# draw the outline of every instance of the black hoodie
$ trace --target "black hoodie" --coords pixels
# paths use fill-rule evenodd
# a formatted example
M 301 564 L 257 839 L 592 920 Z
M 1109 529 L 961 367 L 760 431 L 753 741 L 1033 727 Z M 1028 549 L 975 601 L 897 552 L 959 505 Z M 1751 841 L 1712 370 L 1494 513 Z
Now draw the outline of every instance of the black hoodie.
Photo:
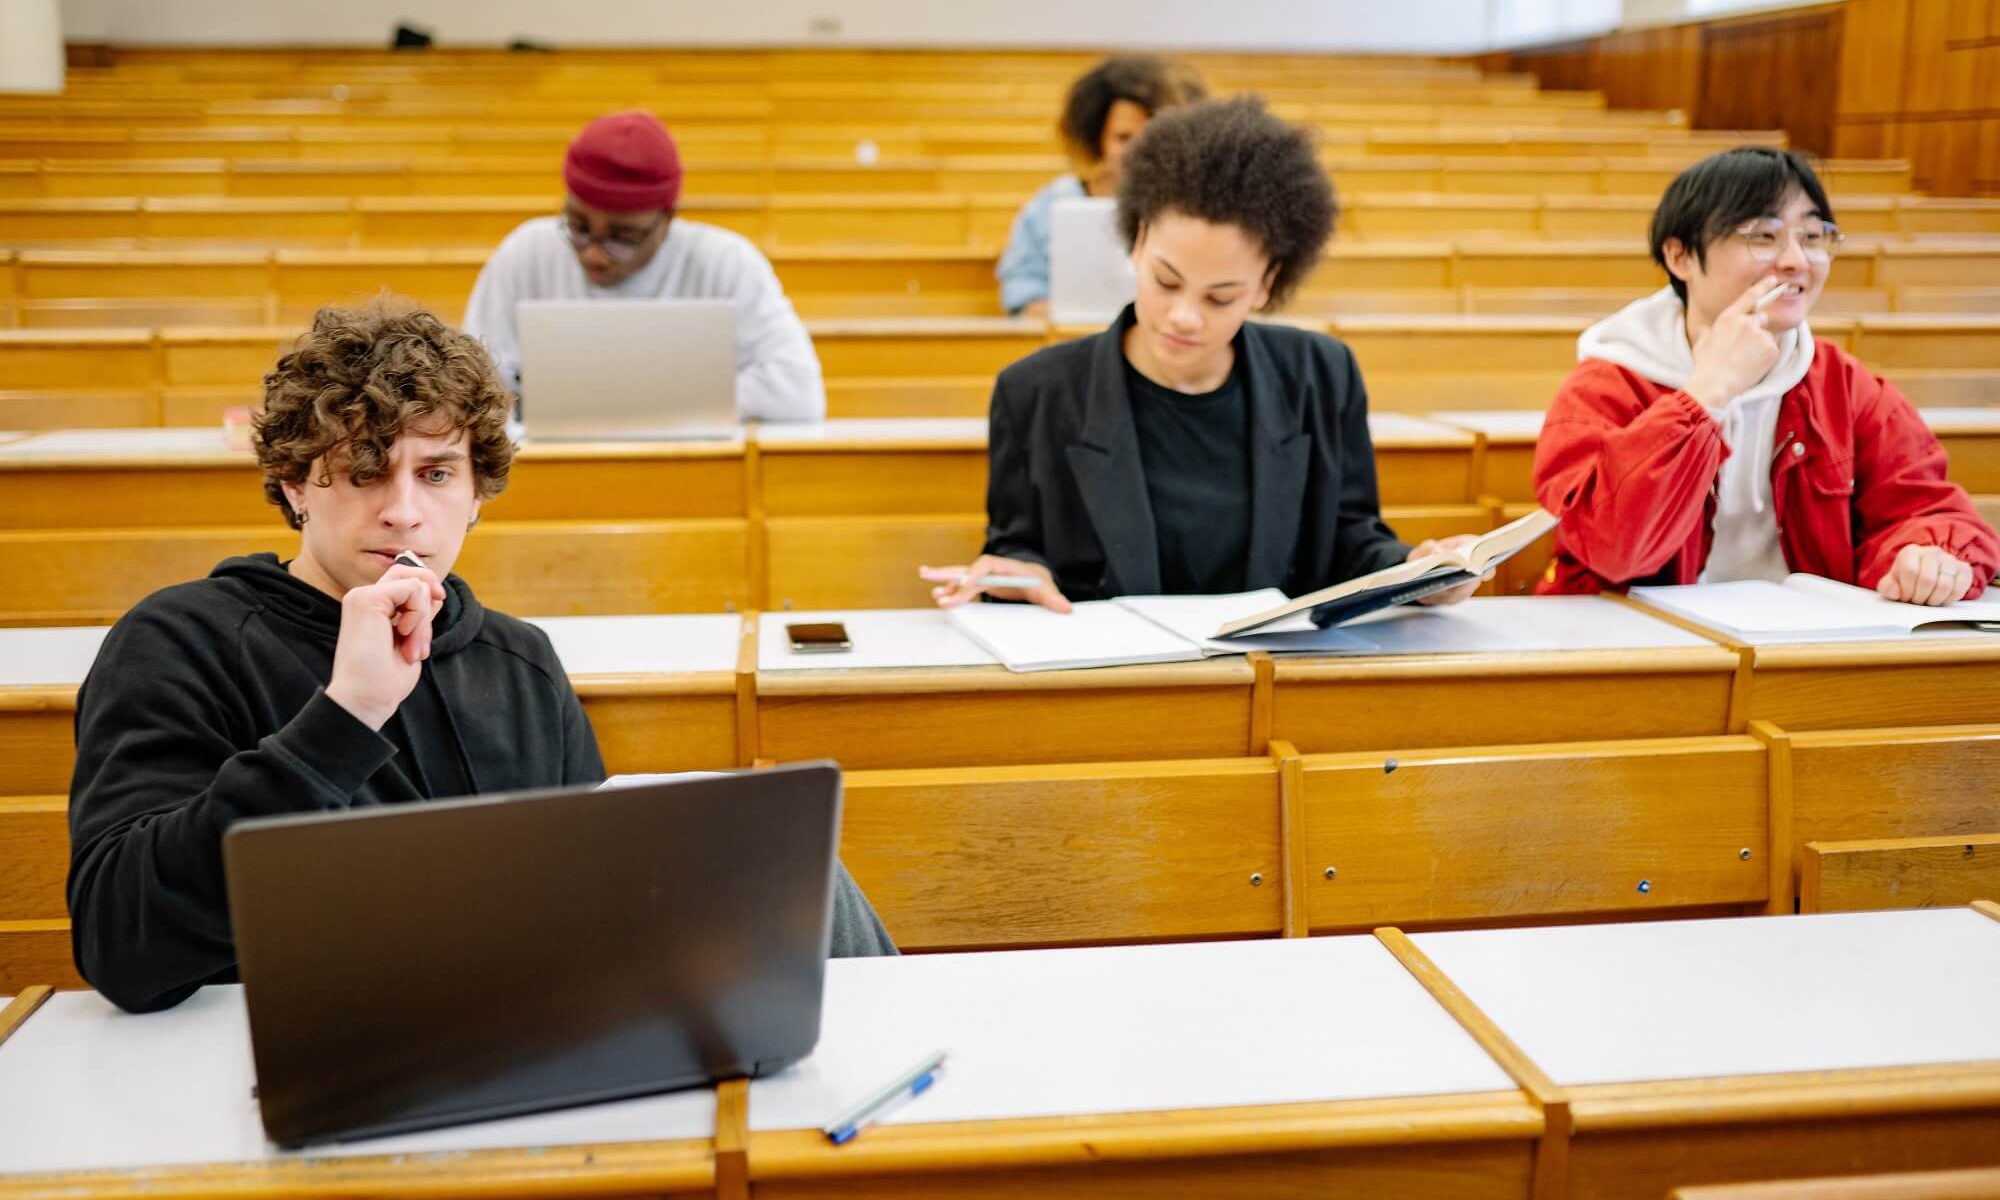
M 109 633 L 79 693 L 70 810 L 72 859 L 67 890 L 80 973 L 110 1000 L 136 1012 L 171 1007 L 202 985 L 237 980 L 221 859 L 222 832 L 238 818 L 410 802 L 423 799 L 602 781 L 604 769 L 590 725 L 546 634 L 530 624 L 483 608 L 461 578 L 446 577 L 446 604 L 435 619 L 432 652 L 410 697 L 378 734 L 325 696 L 340 623 L 340 602 L 289 574 L 273 554 L 226 559 L 206 579 L 159 590 L 129 611 Z

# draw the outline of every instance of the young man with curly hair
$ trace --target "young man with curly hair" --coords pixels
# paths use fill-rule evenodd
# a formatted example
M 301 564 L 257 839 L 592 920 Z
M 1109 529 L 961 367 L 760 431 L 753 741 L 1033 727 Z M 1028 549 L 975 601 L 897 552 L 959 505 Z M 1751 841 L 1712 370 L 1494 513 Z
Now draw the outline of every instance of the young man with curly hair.
M 254 440 L 267 496 L 300 535 L 299 553 L 286 562 L 269 553 L 226 559 L 205 579 L 167 588 L 138 603 L 110 632 L 78 696 L 68 895 L 78 970 L 111 1001 L 136 1012 L 173 1006 L 204 985 L 237 979 L 221 858 L 222 833 L 237 819 L 603 781 L 604 769 L 590 724 L 545 633 L 531 624 L 485 608 L 452 568 L 484 502 L 505 489 L 514 450 L 504 431 L 512 400 L 478 343 L 425 312 L 380 303 L 358 310 L 325 309 L 268 376 Z M 835 953 L 894 952 L 872 910 L 842 871 L 835 895 Z M 396 562 L 407 551 L 424 565 Z
M 1253 98 L 1199 103 L 1155 118 L 1128 155 L 1117 214 L 1137 271 L 1137 297 L 1105 332 L 1041 350 L 999 374 L 990 409 L 988 529 L 984 553 L 971 567 L 929 569 L 939 604 L 950 607 L 984 594 L 1068 611 L 1071 601 L 1153 593 L 1227 593 L 1274 587 L 1298 596 L 1435 550 L 1404 545 L 1380 517 L 1365 390 L 1351 352 L 1328 335 L 1248 319 L 1282 304 L 1309 272 L 1331 234 L 1336 214 L 1335 194 L 1307 133 L 1275 117 Z M 984 586 L 987 574 L 1036 577 L 1033 588 Z M 1461 600 L 1477 583 L 1429 597 L 1427 604 Z
M 1050 226 L 1053 203 L 1063 199 L 1116 195 L 1127 150 L 1153 116 L 1168 109 L 1204 99 L 1205 87 L 1193 68 L 1151 55 L 1126 55 L 1107 58 L 1072 83 L 1058 125 L 1064 145 L 1079 170 L 1055 179 L 1035 194 L 1017 214 L 995 272 L 1001 286 L 1001 306 L 1012 315 L 1045 316 L 1050 285 Z

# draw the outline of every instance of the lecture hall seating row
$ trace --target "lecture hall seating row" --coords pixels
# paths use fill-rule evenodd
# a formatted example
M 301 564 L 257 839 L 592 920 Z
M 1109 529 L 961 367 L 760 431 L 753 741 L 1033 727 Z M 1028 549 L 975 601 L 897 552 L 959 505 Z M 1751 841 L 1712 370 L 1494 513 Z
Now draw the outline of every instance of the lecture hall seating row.
M 19 249 L 117 250 L 263 246 L 298 249 L 490 248 L 523 222 L 557 212 L 561 198 L 544 192 L 521 197 L 361 197 L 357 198 L 93 197 L 0 200 L 0 243 Z M 691 196 L 676 208 L 680 216 L 736 230 L 770 250 L 794 245 L 1003 246 L 1022 201 L 1017 195 L 888 194 L 878 195 Z M 1343 194 L 1337 238 L 1456 238 L 1474 234 L 1560 241 L 1644 233 L 1657 200 L 1649 196 L 1412 193 Z M 2000 234 L 2000 200 L 1887 195 L 1844 197 L 1837 201 L 1841 227 L 1850 235 Z
M 0 1098 L 0 1114 L 29 1133 L 0 1163 L 40 1172 L 0 1181 L 0 1196 L 167 1194 L 521 1196 L 633 1193 L 719 1200 L 912 1196 L 1362 1195 L 1461 1200 L 1655 1200 L 1680 1186 L 1860 1171 L 1966 1168 L 1924 1182 L 1683 1188 L 1676 1199 L 1984 1200 L 1995 1163 L 2000 1050 L 1967 995 L 1991 986 L 2000 907 L 1985 901 L 1955 910 L 1797 920 L 1408 934 L 1390 927 L 1356 938 L 828 964 L 829 1003 L 813 1068 L 686 1093 L 403 1138 L 286 1157 L 266 1148 L 239 1083 L 252 1069 L 240 990 L 222 989 L 137 1025 L 117 1019 L 102 998 L 30 988 L 0 1014 L 0 1038 L 42 1086 Z M 832 1146 L 814 1126 L 922 1039 L 952 1048 L 951 1074 L 916 1108 L 849 1145 Z M 1098 1059 L 1119 1064 L 1115 1073 L 1077 1068 Z M 117 1078 L 92 1067 L 115 1057 Z M 901 1018 L 886 1037 L 881 1012 Z
M 491 599 L 504 609 L 549 615 L 571 612 L 712 611 L 731 605 L 748 608 L 893 607 L 925 603 L 927 587 L 912 574 L 916 563 L 966 561 L 983 537 L 986 454 L 984 424 L 970 418 L 940 421 L 838 421 L 811 427 L 761 426 L 744 442 L 529 447 L 515 466 L 508 492 L 492 503 L 471 552 L 487 573 Z M 151 589 L 196 573 L 226 554 L 287 545 L 290 539 L 263 498 L 246 452 L 226 449 L 219 430 L 59 431 L 0 448 L 0 624 L 107 621 Z M 1379 411 L 1371 419 L 1384 515 L 1407 541 L 1491 528 L 1530 508 L 1534 413 L 1456 413 L 1435 421 Z M 1924 410 L 1951 455 L 1951 475 L 1988 512 L 2000 516 L 2000 410 Z M 555 540 L 579 556 L 588 588 L 568 592 L 532 566 Z M 1493 589 L 1500 595 L 1529 591 L 1547 561 L 1545 543 L 1507 564 Z
M 361 160 L 234 159 L 210 156 L 185 160 L 0 160 L 0 198 L 224 196 L 253 197 L 517 196 L 547 194 L 559 176 L 559 157 L 389 157 Z M 1385 192 L 1641 195 L 1656 198 L 1690 157 L 1516 156 L 1435 151 L 1372 157 L 1322 156 L 1338 187 L 1354 194 Z M 1071 167 L 1059 156 L 915 156 L 862 165 L 850 151 L 844 155 L 779 161 L 715 159 L 690 165 L 690 188 L 713 195 L 931 193 L 1028 195 Z M 1830 191 L 1838 195 L 1897 195 L 1910 191 L 1910 166 L 1902 161 L 1845 160 L 1829 163 L 1822 174 Z
M 0 429 L 215 425 L 228 408 L 256 403 L 263 375 L 311 313 L 289 314 L 298 324 L 139 328 L 0 329 Z M 1410 412 L 1544 408 L 1574 364 L 1576 339 L 1593 317 L 1414 315 L 1290 320 L 1340 336 L 1356 354 L 1375 410 Z M 985 415 L 996 373 L 1048 343 L 1092 331 L 1007 318 L 812 318 L 807 321 L 827 382 L 830 417 L 968 417 Z M 1844 346 L 1921 406 L 1976 407 L 1992 403 L 2000 370 L 2000 316 L 1898 313 L 1816 319 L 1814 334 Z M 263 289 L 274 272 L 296 296 L 358 304 L 375 292 L 360 281 L 374 277 L 334 258 L 285 257 L 279 266 L 254 258 L 225 269 L 215 287 L 238 286 L 244 294 L 218 300 L 226 319 L 235 303 L 269 306 L 274 294 Z M 414 259 L 394 276 L 407 295 L 448 315 L 453 271 Z M 105 272 L 135 292 L 171 286 L 174 269 L 165 257 L 143 270 Z M 191 308 L 171 299 L 139 296 L 117 301 L 37 300 L 35 304 L 111 304 L 143 316 Z
M 1928 838 L 1932 878 L 1966 889 L 1964 857 L 1983 840 L 1989 878 L 1996 825 L 1986 782 L 2000 766 L 2000 725 L 1792 732 L 1759 721 L 1748 734 L 1301 754 L 1282 741 L 1261 757 L 847 770 L 842 856 L 905 949 L 929 950 L 1355 932 L 1385 924 L 1437 926 L 1615 915 L 1707 915 L 1791 911 L 1802 890 L 1809 912 L 1824 904 L 1827 846 L 1862 846 L 1855 839 Z M 66 764 L 52 747 L 32 745 L 22 714 L 0 706 L 0 728 L 39 756 L 15 762 L 8 787 L 38 790 L 0 798 L 0 990 L 46 981 L 71 984 L 63 884 L 67 865 Z M 579 679 L 613 771 L 680 765 L 608 697 Z M 1864 884 L 1846 884 L 1849 906 L 1913 907 L 1929 895 Z M 1499 794 L 1536 796 L 1533 806 L 1494 805 Z M 677 716 L 655 702 L 649 719 Z M 28 699 L 0 690 L 0 705 Z

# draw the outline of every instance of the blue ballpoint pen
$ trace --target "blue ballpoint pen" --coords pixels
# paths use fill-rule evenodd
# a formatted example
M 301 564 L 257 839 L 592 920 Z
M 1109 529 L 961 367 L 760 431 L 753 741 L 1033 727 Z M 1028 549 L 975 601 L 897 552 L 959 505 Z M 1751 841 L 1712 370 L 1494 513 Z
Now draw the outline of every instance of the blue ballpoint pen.
M 878 1121 L 903 1103 L 920 1095 L 935 1083 L 946 1057 L 946 1052 L 940 1051 L 929 1056 L 912 1069 L 903 1073 L 890 1083 L 860 1102 L 821 1130 L 833 1145 L 842 1145 L 854 1139 L 862 1130 Z

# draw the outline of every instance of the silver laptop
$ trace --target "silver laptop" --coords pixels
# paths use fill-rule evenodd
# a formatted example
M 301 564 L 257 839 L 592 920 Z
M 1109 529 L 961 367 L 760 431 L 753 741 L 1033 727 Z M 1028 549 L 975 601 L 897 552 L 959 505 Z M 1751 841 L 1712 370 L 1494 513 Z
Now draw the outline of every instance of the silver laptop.
M 261 1113 L 268 1136 L 284 1146 L 343 1140 L 626 1097 L 776 1070 L 808 1054 L 818 1037 L 840 815 L 841 773 L 829 762 L 599 790 L 586 787 L 247 820 L 231 825 L 222 844 L 235 946 L 245 989 Z
M 1130 252 L 1116 228 L 1116 201 L 1111 198 L 1073 198 L 1056 201 L 1051 210 L 1050 265 L 1050 318 L 1056 324 L 1099 325 L 1108 324 L 1137 293 Z
M 520 349 L 521 417 L 530 441 L 633 440 L 737 436 L 735 306 L 732 300 L 525 300 L 516 307 Z

